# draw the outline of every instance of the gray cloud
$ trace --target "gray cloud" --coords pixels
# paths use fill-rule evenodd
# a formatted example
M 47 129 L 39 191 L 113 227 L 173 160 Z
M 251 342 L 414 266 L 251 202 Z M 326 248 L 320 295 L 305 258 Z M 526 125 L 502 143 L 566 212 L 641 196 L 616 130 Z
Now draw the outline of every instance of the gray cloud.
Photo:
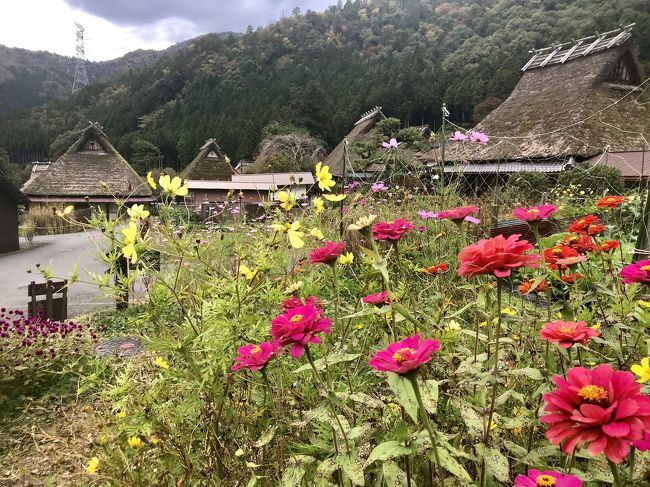
M 304 12 L 308 9 L 320 11 L 335 3 L 337 0 L 154 0 L 63 0 L 71 7 L 102 18 L 117 25 L 129 27 L 139 26 L 146 30 L 148 24 L 155 24 L 164 20 L 182 19 L 193 24 L 196 28 L 195 33 L 234 31 L 243 31 L 249 24 L 255 27 L 265 25 L 271 21 L 279 19 L 283 12 L 288 16 L 297 5 Z M 178 33 L 171 33 L 175 40 L 181 40 Z

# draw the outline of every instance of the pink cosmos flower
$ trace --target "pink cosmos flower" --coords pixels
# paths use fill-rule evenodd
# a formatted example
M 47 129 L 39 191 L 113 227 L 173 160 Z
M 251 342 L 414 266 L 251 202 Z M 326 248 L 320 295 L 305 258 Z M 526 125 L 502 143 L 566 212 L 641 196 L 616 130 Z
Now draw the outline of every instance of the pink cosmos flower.
M 538 268 L 540 255 L 524 253 L 534 248 L 527 240 L 519 241 L 520 235 L 516 234 L 506 238 L 501 235 L 488 239 L 484 239 L 463 249 L 458 256 L 460 264 L 458 275 L 471 277 L 484 274 L 491 274 L 499 278 L 510 276 L 512 270 L 523 267 Z
M 373 193 L 377 193 L 377 192 L 386 190 L 388 189 L 385 185 L 384 181 L 379 181 L 371 185 L 371 190 Z
M 585 346 L 591 337 L 599 336 L 598 332 L 589 326 L 583 321 L 574 322 L 554 321 L 545 323 L 540 332 L 541 339 L 546 340 L 552 343 L 556 343 L 561 348 L 569 348 L 578 343 Z
M 372 236 L 374 240 L 386 240 L 397 241 L 406 233 L 416 228 L 416 226 L 412 225 L 410 222 L 403 218 L 399 218 L 391 222 L 379 222 L 373 225 L 372 230 Z
M 528 471 L 528 475 L 518 475 L 515 479 L 514 487 L 538 487 L 542 486 L 555 487 L 582 487 L 582 481 L 579 477 L 572 475 L 564 475 L 558 472 L 552 471 L 546 471 L 540 472 L 539 470 L 531 469 Z
M 650 260 L 642 260 L 628 265 L 620 271 L 620 275 L 623 279 L 623 284 L 642 283 L 650 283 Z
M 545 435 L 552 444 L 557 445 L 563 442 L 562 451 L 570 456 L 577 447 L 588 446 L 589 455 L 595 456 L 603 452 L 608 460 L 620 464 L 629 453 L 630 446 L 633 442 L 641 440 L 650 429 L 650 398 L 640 393 L 641 385 L 636 382 L 633 373 L 626 371 L 615 371 L 609 364 L 602 364 L 590 370 L 580 367 L 575 367 L 568 370 L 566 379 L 555 375 L 552 380 L 559 388 L 543 395 L 546 413 L 539 421 L 550 425 Z
M 476 224 L 480 224 L 481 222 L 481 220 L 477 218 L 470 216 L 466 216 L 463 220 L 469 223 Z
M 277 316 L 271 320 L 271 336 L 283 346 L 292 345 L 290 353 L 294 357 L 300 357 L 303 353 L 306 345 L 310 343 L 315 344 L 320 343 L 320 338 L 316 335 L 320 333 L 331 334 L 331 324 L 330 320 L 324 317 L 321 310 L 311 305 L 306 305 L 294 308 L 281 315 Z
M 377 352 L 369 361 L 369 365 L 379 371 L 393 372 L 402 375 L 417 369 L 422 365 L 431 360 L 432 354 L 440 349 L 440 345 L 439 341 L 427 338 L 420 341 L 420 335 L 410 336 L 399 342 L 392 343 L 384 350 Z
M 472 131 L 470 135 L 470 141 L 473 142 L 483 145 L 487 144 L 489 140 L 489 137 L 485 134 L 480 132 L 474 131 Z
M 322 311 L 323 308 L 322 303 L 318 297 L 314 296 L 310 296 L 302 300 L 294 295 L 284 300 L 281 306 L 285 312 L 300 306 L 304 306 L 309 305 L 313 307 Z
M 552 214 L 557 211 L 557 207 L 554 205 L 541 205 L 528 208 L 517 208 L 512 211 L 512 215 L 516 218 L 520 220 L 532 222 L 550 218 Z
M 450 142 L 451 141 L 465 141 L 469 138 L 468 137 L 467 135 L 457 130 L 449 137 Z
M 421 218 L 426 220 L 429 219 L 435 218 L 436 213 L 432 211 L 420 210 L 418 213 L 418 214 Z
M 449 209 L 435 214 L 435 218 L 440 219 L 446 219 L 450 220 L 454 222 L 458 222 L 464 219 L 468 216 L 478 212 L 479 208 L 475 206 L 469 206 L 467 207 L 461 207 Z
M 256 371 L 264 368 L 277 353 L 280 347 L 279 342 L 263 342 L 258 345 L 253 344 L 249 344 L 242 346 L 238 349 L 238 356 L 234 358 L 235 363 L 231 366 L 231 370 L 234 371 L 244 368 L 250 369 L 252 371 Z
M 638 441 L 634 441 L 632 444 L 635 448 L 641 452 L 644 452 L 650 450 L 650 430 L 645 433 L 644 439 Z
M 362 298 L 362 302 L 367 304 L 371 304 L 377 306 L 382 306 L 390 303 L 389 294 L 386 290 L 382 292 L 374 293 L 366 296 Z
M 309 255 L 309 260 L 311 264 L 323 263 L 328 264 L 334 263 L 343 252 L 345 248 L 345 241 L 335 242 L 327 241 L 324 245 L 313 250 Z
M 382 147 L 385 149 L 389 149 L 396 148 L 402 143 L 397 141 L 395 138 L 391 138 L 389 142 L 382 142 Z

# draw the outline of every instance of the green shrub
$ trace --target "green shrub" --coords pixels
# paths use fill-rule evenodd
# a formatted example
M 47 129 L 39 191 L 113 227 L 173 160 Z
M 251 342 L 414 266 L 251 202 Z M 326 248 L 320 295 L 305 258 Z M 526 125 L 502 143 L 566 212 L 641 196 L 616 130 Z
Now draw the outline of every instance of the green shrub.
M 507 193 L 514 198 L 526 203 L 539 203 L 546 192 L 547 194 L 552 184 L 550 179 L 546 174 L 533 172 L 522 172 L 510 176 L 506 186 Z
M 622 176 L 619 170 L 613 167 L 597 165 L 593 166 L 586 163 L 580 163 L 574 168 L 561 173 L 557 182 L 557 186 L 562 187 L 568 187 L 572 185 L 578 185 L 585 190 L 591 190 L 593 194 L 597 195 L 610 194 L 622 194 L 624 190 L 624 184 Z

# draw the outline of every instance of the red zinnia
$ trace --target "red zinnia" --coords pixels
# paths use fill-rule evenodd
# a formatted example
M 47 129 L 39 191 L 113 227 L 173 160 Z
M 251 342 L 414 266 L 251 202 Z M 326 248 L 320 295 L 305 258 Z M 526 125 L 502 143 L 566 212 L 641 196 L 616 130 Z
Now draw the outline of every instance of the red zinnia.
M 512 211 L 512 215 L 519 220 L 528 221 L 532 222 L 550 218 L 552 214 L 557 211 L 557 207 L 554 205 L 541 205 L 528 208 L 517 208 Z
M 600 246 L 600 249 L 605 252 L 609 252 L 619 247 L 619 242 L 615 240 L 609 240 L 611 241 L 607 241 L 603 242 Z
M 606 208 L 615 209 L 626 199 L 622 196 L 608 196 L 600 199 L 596 204 L 596 208 Z
M 323 316 L 321 310 L 309 305 L 294 308 L 272 319 L 271 324 L 271 336 L 283 346 L 291 344 L 292 346 L 290 354 L 294 357 L 298 357 L 302 355 L 306 346 L 310 343 L 316 344 L 320 343 L 320 338 L 316 335 L 319 333 L 331 334 L 331 321 Z
M 642 260 L 635 263 L 629 264 L 620 271 L 620 275 L 623 279 L 623 284 L 640 283 L 650 283 L 650 260 Z
M 540 293 L 544 292 L 549 287 L 549 283 L 544 279 L 540 281 L 533 291 L 532 287 L 536 280 L 532 279 L 525 281 L 521 282 L 517 289 L 520 294 L 527 294 L 531 292 Z
M 582 487 L 582 481 L 579 477 L 572 475 L 564 475 L 558 472 L 552 471 L 546 471 L 540 472 L 539 470 L 532 469 L 528 470 L 528 475 L 518 475 L 515 479 L 514 487 Z
M 562 243 L 576 250 L 582 254 L 595 250 L 597 247 L 594 242 L 591 236 L 584 233 L 577 235 L 568 235 L 563 239 Z
M 524 254 L 534 247 L 526 240 L 518 241 L 520 235 L 516 234 L 505 238 L 501 235 L 488 239 L 484 239 L 463 249 L 458 256 L 460 263 L 458 275 L 471 277 L 484 274 L 491 274 L 499 278 L 510 276 L 513 269 L 524 267 L 537 268 L 540 256 L 536 254 Z
M 441 263 L 436 265 L 430 266 L 420 270 L 419 272 L 427 274 L 437 274 L 442 273 L 447 271 L 448 269 L 447 265 L 445 263 Z
M 569 232 L 577 233 L 581 233 L 585 231 L 589 226 L 600 222 L 598 217 L 592 214 L 590 214 L 571 223 L 568 229 Z
M 615 371 L 609 364 L 602 364 L 590 370 L 580 367 L 576 367 L 568 370 L 566 379 L 555 375 L 552 380 L 559 387 L 552 392 L 544 394 L 545 410 L 548 414 L 540 418 L 540 422 L 548 424 L 547 438 L 554 446 L 563 442 L 562 451 L 570 456 L 576 448 L 588 444 L 589 455 L 595 456 L 603 452 L 609 461 L 621 463 L 627 455 L 631 444 L 644 438 L 645 433 L 650 430 L 650 398 L 640 394 L 641 386 L 636 382 L 633 373 L 625 371 Z
M 572 284 L 581 279 L 585 276 L 579 273 L 574 273 L 576 274 L 566 274 L 561 276 L 561 280 L 566 283 L 571 284 Z
M 384 350 L 377 352 L 369 361 L 369 365 L 379 371 L 393 372 L 402 375 L 417 369 L 425 363 L 431 360 L 433 353 L 440 349 L 440 345 L 439 341 L 427 338 L 420 341 L 420 335 L 410 336 L 399 342 L 392 343 Z
M 318 297 L 314 296 L 310 296 L 302 300 L 295 296 L 291 296 L 283 301 L 281 307 L 285 312 L 300 306 L 304 306 L 309 305 L 314 307 L 322 311 L 323 308 L 322 303 Z
M 280 347 L 279 342 L 263 342 L 258 345 L 252 344 L 244 345 L 238 349 L 238 356 L 234 357 L 235 364 L 231 366 L 231 370 L 234 371 L 244 368 L 248 368 L 252 371 L 256 371 L 265 367 L 276 354 Z
M 438 219 L 446 219 L 450 220 L 454 222 L 459 222 L 463 220 L 468 216 L 476 213 L 479 211 L 479 207 L 473 206 L 466 207 L 458 207 L 435 213 L 434 217 Z
M 557 260 L 566 258 L 576 256 L 578 255 L 578 251 L 566 245 L 559 245 L 551 248 L 544 249 L 544 259 L 550 269 L 558 269 Z
M 541 339 L 546 340 L 552 343 L 556 343 L 561 348 L 569 348 L 577 343 L 584 345 L 588 342 L 589 338 L 600 335 L 597 331 L 587 326 L 586 322 L 582 321 L 575 322 L 555 321 L 546 323 L 540 331 L 540 335 Z
M 309 255 L 309 260 L 311 264 L 321 263 L 330 264 L 334 263 L 343 252 L 345 248 L 345 242 L 341 241 L 335 243 L 328 240 L 324 245 L 313 250 Z
M 587 229 L 587 233 L 592 236 L 600 235 L 600 234 L 604 233 L 605 229 L 605 225 L 598 223 L 600 224 L 593 224 L 588 226 Z
M 399 218 L 391 222 L 379 222 L 373 225 L 372 230 L 372 236 L 374 240 L 389 240 L 394 241 L 398 240 L 406 233 L 416 228 L 418 228 L 403 218 Z
M 386 291 L 375 293 L 366 296 L 362 298 L 362 302 L 367 304 L 371 304 L 377 306 L 382 306 L 390 303 L 389 293 Z

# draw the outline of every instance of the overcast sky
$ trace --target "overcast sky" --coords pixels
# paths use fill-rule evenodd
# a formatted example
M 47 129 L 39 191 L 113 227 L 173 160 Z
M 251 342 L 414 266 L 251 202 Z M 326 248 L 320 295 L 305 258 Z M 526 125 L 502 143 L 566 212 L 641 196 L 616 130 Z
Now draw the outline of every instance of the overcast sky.
M 209 32 L 244 31 L 248 25 L 262 26 L 280 18 L 282 14 L 289 15 L 297 5 L 304 12 L 308 9 L 320 11 L 337 2 L 334 0 L 0 0 L 0 44 L 34 50 L 45 50 L 64 55 L 75 56 L 75 20 L 85 27 L 85 43 L 86 57 L 91 60 L 105 60 L 115 58 L 135 49 L 163 49 L 174 43 Z

